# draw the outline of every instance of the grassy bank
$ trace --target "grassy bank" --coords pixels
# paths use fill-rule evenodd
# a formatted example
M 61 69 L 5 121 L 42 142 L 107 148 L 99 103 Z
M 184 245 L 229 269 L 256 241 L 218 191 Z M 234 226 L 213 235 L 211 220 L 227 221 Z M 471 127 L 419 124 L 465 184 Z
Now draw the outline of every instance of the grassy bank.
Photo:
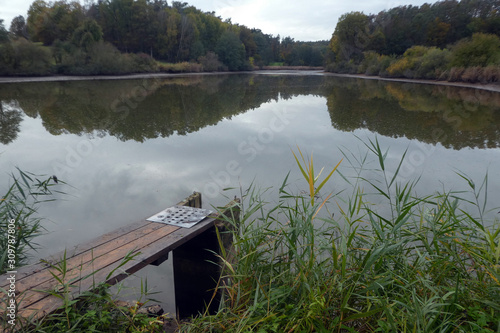
M 261 68 L 258 69 L 265 70 L 323 70 L 324 68 L 320 66 L 315 67 L 313 66 L 264 66 Z
M 224 253 L 225 267 L 219 286 L 225 297 L 217 314 L 200 316 L 181 329 L 190 332 L 497 332 L 500 328 L 500 226 L 497 220 L 487 221 L 487 177 L 478 183 L 462 174 L 456 174 L 470 189 L 469 193 L 442 192 L 424 196 L 415 196 L 416 181 L 400 182 L 397 177 L 398 165 L 394 166 L 395 173 L 390 175 L 385 160 L 385 154 L 376 141 L 367 143 L 368 150 L 378 161 L 376 181 L 365 178 L 364 166 L 369 154 L 357 157 L 348 152 L 342 161 L 360 172 L 354 179 L 345 178 L 349 186 L 344 192 L 320 198 L 312 163 L 302 168 L 311 192 L 305 195 L 292 193 L 286 178 L 279 190 L 277 203 L 271 204 L 264 202 L 259 191 L 252 187 L 245 196 L 240 232 L 234 234 L 234 253 Z
M 337 56 L 330 59 L 326 69 L 331 72 L 347 74 L 360 74 L 393 78 L 436 80 L 452 82 L 478 83 L 485 84 L 498 84 L 500 80 L 500 54 L 499 49 L 500 39 L 497 35 L 480 33 L 476 33 L 469 38 L 465 38 L 446 48 L 441 48 L 419 45 L 415 45 L 409 48 L 400 56 L 380 54 L 372 50 L 361 52 L 358 57 L 343 59 L 341 50 L 337 50 Z

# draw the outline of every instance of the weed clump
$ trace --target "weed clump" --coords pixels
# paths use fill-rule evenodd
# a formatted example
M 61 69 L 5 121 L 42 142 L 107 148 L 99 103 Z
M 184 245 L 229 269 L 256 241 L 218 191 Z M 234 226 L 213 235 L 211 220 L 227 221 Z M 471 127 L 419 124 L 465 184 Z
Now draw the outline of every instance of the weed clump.
M 53 190 L 56 183 L 53 177 L 47 177 L 43 179 L 39 176 L 17 169 L 17 174 L 11 173 L 12 183 L 0 201 L 0 275 L 9 270 L 13 270 L 27 263 L 29 249 L 35 249 L 37 245 L 34 239 L 44 231 L 42 224 L 42 218 L 37 215 L 38 205 L 43 202 L 54 201 L 54 193 L 63 193 L 58 190 Z
M 488 221 L 486 208 L 487 194 L 487 177 L 479 184 L 462 174 L 457 174 L 470 189 L 470 193 L 442 192 L 420 197 L 415 194 L 416 181 L 403 181 L 397 176 L 405 155 L 397 165 L 389 168 L 383 151 L 376 140 L 366 143 L 369 153 L 360 157 L 346 152 L 343 158 L 359 173 L 353 178 L 342 176 L 348 183 L 347 190 L 322 198 L 315 190 L 304 195 L 291 193 L 287 176 L 278 191 L 278 202 L 271 206 L 262 200 L 262 195 L 253 185 L 244 197 L 239 231 L 233 233 L 234 253 L 221 258 L 223 263 L 220 290 L 223 296 L 218 314 L 197 317 L 182 329 L 191 332 L 405 332 L 495 332 L 499 329 L 500 307 L 500 227 L 498 220 Z M 364 164 L 371 153 L 378 163 L 376 180 L 364 176 Z M 312 169 L 312 158 L 308 167 L 300 167 L 303 174 Z M 316 195 L 318 202 L 311 200 Z

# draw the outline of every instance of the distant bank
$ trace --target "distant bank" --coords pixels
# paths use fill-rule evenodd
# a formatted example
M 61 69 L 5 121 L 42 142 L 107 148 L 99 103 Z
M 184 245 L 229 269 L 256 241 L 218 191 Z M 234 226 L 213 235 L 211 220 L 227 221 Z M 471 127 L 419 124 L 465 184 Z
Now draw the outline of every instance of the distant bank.
M 298 75 L 320 75 L 340 77 L 365 79 L 387 81 L 407 83 L 427 84 L 471 88 L 496 92 L 500 92 L 500 84 L 487 84 L 443 81 L 416 79 L 394 78 L 386 78 L 378 76 L 371 76 L 360 74 L 339 74 L 324 71 L 322 67 L 269 66 L 259 70 L 249 71 L 215 72 L 175 73 L 147 73 L 120 75 L 102 75 L 80 76 L 56 75 L 52 76 L 20 77 L 0 77 L 0 83 L 42 82 L 71 81 L 102 80 L 114 80 L 176 77 L 189 76 L 222 75 L 247 74 L 263 74 Z
M 326 72 L 323 74 L 330 76 L 367 79 L 386 81 L 390 81 L 406 83 L 428 84 L 437 85 L 450 86 L 471 88 L 484 90 L 496 92 L 500 92 L 500 84 L 486 84 L 476 83 L 456 82 L 444 81 L 432 80 L 418 79 L 396 78 L 386 78 L 378 76 L 370 76 L 362 74 L 338 74 L 336 73 Z
M 37 82 L 71 81 L 100 80 L 117 80 L 130 79 L 153 78 L 162 78 L 188 76 L 213 75 L 249 74 L 266 74 L 270 73 L 287 74 L 299 74 L 303 75 L 312 74 L 324 73 L 324 67 L 294 66 L 265 66 L 261 69 L 250 71 L 225 71 L 203 72 L 185 72 L 173 73 L 157 72 L 130 74 L 108 75 L 58 75 L 36 76 L 0 76 L 0 83 Z

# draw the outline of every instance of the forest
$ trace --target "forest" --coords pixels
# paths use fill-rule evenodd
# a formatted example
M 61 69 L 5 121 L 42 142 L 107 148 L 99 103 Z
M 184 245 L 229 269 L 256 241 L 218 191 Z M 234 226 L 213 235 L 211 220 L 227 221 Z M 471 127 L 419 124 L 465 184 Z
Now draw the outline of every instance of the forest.
M 396 77 L 490 83 L 498 82 L 500 75 L 500 0 L 446 0 L 420 6 L 402 6 L 383 11 L 375 15 L 369 15 L 359 12 L 347 13 L 340 17 L 329 45 L 329 52 L 325 60 L 329 71 L 341 73 L 352 73 L 390 77 Z
M 18 16 L 13 19 L 9 31 L 0 21 L 0 75 L 43 75 L 52 73 L 67 74 L 118 74 L 132 72 L 152 72 L 156 71 L 175 72 L 190 71 L 247 70 L 268 65 L 322 66 L 329 41 L 317 42 L 299 42 L 290 37 L 273 36 L 256 29 L 250 29 L 245 26 L 232 23 L 230 19 L 224 21 L 213 12 L 203 12 L 185 2 L 172 1 L 169 5 L 166 0 L 114 0 L 91 2 L 82 5 L 77 1 L 61 1 L 49 2 L 37 0 L 31 4 L 26 17 Z
M 158 0 L 102 0 L 84 2 L 63 0 L 50 2 L 35 0 L 30 6 L 26 18 L 20 15 L 14 18 L 8 31 L 0 19 L 0 75 L 48 75 L 52 74 L 95 75 L 160 72 L 242 71 L 269 66 L 324 66 L 327 71 L 392 77 L 490 83 L 498 83 L 500 76 L 500 0 L 446 0 L 420 6 L 400 6 L 374 14 L 351 12 L 340 17 L 330 41 L 296 41 L 290 37 L 273 36 L 258 29 L 232 23 L 230 19 L 224 20 L 213 12 L 204 12 L 185 2 Z

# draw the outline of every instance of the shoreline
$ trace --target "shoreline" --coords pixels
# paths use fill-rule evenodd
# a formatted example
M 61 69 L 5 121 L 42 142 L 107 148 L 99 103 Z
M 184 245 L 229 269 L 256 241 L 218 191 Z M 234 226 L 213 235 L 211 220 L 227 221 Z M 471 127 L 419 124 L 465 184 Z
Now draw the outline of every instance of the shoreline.
M 236 75 L 237 74 L 247 74 L 268 75 L 272 74 L 285 75 L 321 75 L 328 76 L 374 80 L 405 83 L 424 84 L 447 86 L 477 89 L 493 92 L 500 92 L 500 85 L 488 84 L 443 81 L 419 79 L 393 78 L 386 78 L 378 76 L 370 76 L 362 74 L 343 74 L 328 72 L 321 70 L 313 69 L 309 70 L 285 69 L 264 69 L 264 70 L 230 72 L 202 72 L 180 73 L 148 73 L 117 75 L 102 75 L 80 76 L 59 75 L 51 76 L 29 77 L 0 77 L 0 85 L 6 83 L 49 82 L 83 81 L 106 80 L 122 80 L 133 79 L 164 78 L 190 76 Z
M 101 75 L 79 76 L 61 75 L 32 77 L 28 76 L 24 77 L 22 76 L 14 77 L 16 76 L 8 77 L 0 77 L 0 84 L 5 83 L 15 83 L 38 82 L 55 82 L 78 81 L 116 80 L 127 80 L 151 78 L 163 78 L 187 76 L 212 75 L 219 75 L 248 73 L 252 72 L 198 72 L 200 73 L 191 72 L 189 73 L 142 73 L 136 74 L 114 75 Z
M 466 88 L 470 88 L 489 91 L 494 92 L 500 92 L 500 84 L 485 84 L 477 83 L 455 82 L 432 80 L 418 79 L 396 78 L 386 78 L 378 76 L 370 76 L 362 74 L 342 74 L 327 72 L 323 73 L 328 76 L 345 77 L 350 78 L 367 79 L 385 81 L 397 82 L 404 83 L 427 84 L 434 85 L 449 86 Z

